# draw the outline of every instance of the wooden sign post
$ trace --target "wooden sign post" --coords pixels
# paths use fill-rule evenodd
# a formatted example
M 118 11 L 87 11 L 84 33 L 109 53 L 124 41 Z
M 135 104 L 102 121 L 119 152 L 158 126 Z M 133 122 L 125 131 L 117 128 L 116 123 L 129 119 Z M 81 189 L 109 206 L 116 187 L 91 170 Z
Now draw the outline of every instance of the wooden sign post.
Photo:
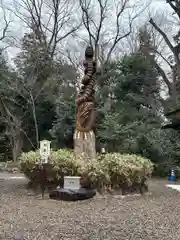
M 47 164 L 48 162 L 48 161 L 50 154 L 50 144 L 51 142 L 47 140 L 43 140 L 41 141 L 40 142 L 40 158 L 41 164 Z

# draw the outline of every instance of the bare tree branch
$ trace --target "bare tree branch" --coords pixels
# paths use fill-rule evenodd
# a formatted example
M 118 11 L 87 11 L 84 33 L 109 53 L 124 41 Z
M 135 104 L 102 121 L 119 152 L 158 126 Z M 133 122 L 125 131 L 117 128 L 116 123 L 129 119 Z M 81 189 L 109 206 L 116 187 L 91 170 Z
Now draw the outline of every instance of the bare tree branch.
M 158 54 L 164 61 L 165 62 L 169 65 L 169 66 L 172 70 L 173 65 L 166 59 L 160 51 L 156 50 L 154 50 L 156 54 Z
M 178 16 L 180 19 L 180 5 L 179 0 L 174 0 L 175 4 L 176 5 L 174 5 L 172 0 L 166 0 L 166 1 L 175 12 Z
M 3 13 L 3 20 L 5 24 L 4 28 L 2 29 L 2 33 L 0 37 L 0 41 L 1 41 L 6 38 L 6 34 L 8 30 L 9 26 L 11 22 L 12 21 L 8 21 L 7 18 L 5 10 L 3 5 L 2 4 L 2 0 L 0 4 L 0 5 L 2 13 Z
M 89 39 L 90 44 L 94 46 L 95 52 L 95 57 L 101 64 L 105 64 L 111 57 L 114 50 L 119 42 L 124 39 L 131 34 L 134 20 L 144 11 L 146 7 L 140 10 L 136 10 L 134 15 L 131 10 L 135 9 L 136 7 L 135 5 L 131 5 L 129 0 L 117 0 L 112 1 L 104 0 L 97 0 L 96 6 L 92 0 L 85 1 L 83 0 L 79 0 L 79 4 L 81 8 L 83 24 L 88 33 Z M 127 27 L 127 21 L 123 27 L 121 26 L 122 22 L 127 16 L 129 16 L 128 20 L 129 22 Z M 123 32 L 124 26 L 127 30 Z M 114 10 L 116 7 L 116 11 Z
M 108 6 L 108 0 L 97 0 L 97 6 L 96 6 L 99 10 L 99 20 L 95 20 L 91 14 L 93 14 L 92 9 L 92 1 L 90 0 L 88 2 L 81 0 L 79 0 L 79 2 L 82 12 L 82 18 L 84 26 L 86 29 L 89 36 L 89 43 L 94 47 L 95 51 L 95 59 L 99 60 L 99 44 L 100 38 L 102 34 L 102 30 L 104 22 L 104 21 L 107 17 L 106 12 L 107 14 Z
M 79 1 L 79 3 L 82 10 L 82 19 L 84 26 L 87 30 L 89 37 L 90 46 L 91 45 L 93 45 L 93 41 L 92 43 L 93 39 L 94 41 L 96 40 L 94 35 L 91 29 L 91 21 L 89 13 L 90 5 L 91 4 L 91 0 L 88 1 L 90 2 L 86 3 L 86 1 L 80 0 Z
M 168 88 L 168 91 L 171 96 L 172 92 L 172 85 L 167 76 L 165 72 L 164 71 L 156 61 L 153 57 L 151 60 L 153 65 L 154 65 L 156 69 L 160 75 L 161 77 L 162 75 L 163 80 L 166 84 Z
M 70 0 L 53 0 L 50 2 L 43 0 L 22 0 L 18 1 L 14 0 L 14 9 L 12 9 L 13 13 L 25 23 L 28 27 L 34 31 L 36 31 L 36 35 L 39 36 L 39 41 L 41 41 L 44 46 L 49 54 L 53 59 L 58 44 L 63 40 L 74 33 L 79 29 L 81 25 L 81 21 L 77 19 L 73 22 L 74 14 L 76 9 L 74 5 L 72 4 Z
M 162 78 L 168 89 L 169 94 L 172 94 L 172 84 L 167 75 L 163 69 L 158 61 L 158 57 L 157 59 L 155 55 L 156 54 L 162 58 L 170 67 L 171 70 L 173 66 L 170 64 L 160 51 L 156 50 L 158 49 L 157 43 L 153 42 L 151 36 L 152 36 L 152 32 L 149 28 L 148 30 L 148 25 L 144 25 L 143 27 L 139 29 L 139 42 L 140 46 L 139 46 L 141 51 L 151 63 L 155 68 L 159 74 Z M 154 34 L 153 37 L 155 37 Z
M 153 20 L 152 17 L 149 22 L 153 25 L 153 26 L 161 35 L 164 39 L 167 45 L 170 49 L 172 52 L 173 54 L 174 52 L 174 48 L 166 34 L 164 33 L 162 29 L 159 28 Z
M 180 50 L 179 33 L 176 35 L 171 37 L 175 38 L 174 39 L 175 45 L 172 44 L 167 35 L 155 22 L 152 18 L 151 18 L 149 22 L 160 35 L 163 39 L 167 47 L 170 49 L 171 53 L 171 57 L 173 60 L 173 64 L 168 63 L 168 62 L 165 57 L 164 58 L 162 54 L 161 57 L 170 67 L 171 69 L 171 76 L 172 80 L 171 85 L 171 90 L 173 90 L 173 93 L 172 91 L 168 93 L 172 94 L 172 97 L 175 101 L 177 94 L 178 87 L 178 83 L 180 80 Z M 180 14 L 180 2 L 176 0 L 167 0 L 168 3 L 178 16 L 179 18 Z M 166 83 L 166 80 L 162 74 L 162 76 L 163 78 Z

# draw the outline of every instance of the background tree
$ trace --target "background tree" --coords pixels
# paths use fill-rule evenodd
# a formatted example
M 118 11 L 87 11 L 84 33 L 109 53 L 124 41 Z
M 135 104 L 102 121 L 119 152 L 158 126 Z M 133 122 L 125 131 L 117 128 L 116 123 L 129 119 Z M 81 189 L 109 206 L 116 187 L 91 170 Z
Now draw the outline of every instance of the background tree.
M 136 53 L 129 56 L 125 56 L 113 66 L 116 68 L 114 69 L 115 73 L 111 79 L 113 83 L 111 81 L 112 87 L 112 96 L 111 109 L 107 115 L 106 111 L 104 122 L 102 122 L 100 129 L 103 129 L 99 133 L 101 137 L 106 138 L 110 143 L 113 147 L 118 141 L 117 147 L 123 151 L 131 148 L 132 146 L 132 151 L 135 151 L 135 144 L 138 152 L 138 146 L 137 140 L 142 133 L 142 137 L 148 130 L 148 124 L 152 129 L 154 124 L 160 126 L 160 118 L 158 115 L 159 86 L 156 73 L 152 68 L 149 62 L 140 53 Z M 154 88 L 151 87 L 153 81 L 154 83 Z
M 11 10 L 23 23 L 26 28 L 34 31 L 37 38 L 46 49 L 47 53 L 50 54 L 51 58 L 52 58 L 56 55 L 62 41 L 66 39 L 78 30 L 81 24 L 81 19 L 78 19 L 77 14 L 76 16 L 77 5 L 73 2 L 69 0 L 55 0 L 51 1 L 39 0 L 21 0 L 19 1 L 13 0 L 13 4 Z
M 180 79 L 180 68 L 179 70 L 180 62 L 180 44 L 179 40 L 180 34 L 179 36 L 180 8 L 179 1 L 177 0 L 168 0 L 167 3 L 173 12 L 173 16 L 176 20 L 177 27 L 176 28 L 177 33 L 171 36 L 164 30 L 163 26 L 159 26 L 155 19 L 154 18 L 150 18 L 149 22 L 153 29 L 154 30 L 159 34 L 159 38 L 161 38 L 164 44 L 164 48 L 168 49 L 170 53 L 166 54 L 162 54 L 158 46 L 154 46 L 154 47 L 153 51 L 156 56 L 156 58 L 152 58 L 148 52 L 144 47 L 144 54 L 146 50 L 146 56 L 148 56 L 151 61 L 153 65 L 157 70 L 161 76 L 165 85 L 167 89 L 168 94 L 171 98 L 172 104 L 174 105 L 178 99 L 178 97 L 177 92 L 179 88 L 178 84 Z M 164 68 L 163 65 L 168 66 Z M 167 68 L 170 70 L 171 71 L 167 71 Z
M 97 75 L 96 94 L 96 124 L 97 150 L 104 144 L 108 151 L 115 151 L 140 154 L 149 158 L 157 163 L 164 162 L 177 164 L 179 160 L 179 144 L 177 132 L 169 130 L 163 131 L 160 126 L 165 122 L 164 112 L 166 101 L 164 92 L 168 92 L 168 96 L 175 96 L 172 78 L 175 65 L 161 50 L 155 39 L 155 33 L 158 32 L 153 23 L 160 27 L 155 18 L 148 23 L 141 17 L 149 3 L 140 6 L 141 1 L 120 1 L 98 0 L 96 4 L 92 1 L 75 1 L 77 2 L 55 0 L 51 2 L 40 0 L 14 1 L 11 10 L 24 27 L 22 36 L 14 38 L 18 44 L 18 52 L 13 60 L 8 58 L 9 50 L 3 51 L 0 57 L 0 76 L 1 81 L 0 100 L 1 108 L 0 126 L 1 130 L 0 141 L 0 153 L 3 159 L 9 158 L 16 161 L 21 152 L 35 149 L 39 147 L 39 140 L 45 138 L 51 140 L 53 148 L 73 148 L 73 136 L 75 121 L 75 108 L 74 99 L 79 86 L 79 80 L 82 76 L 82 51 L 88 43 L 92 44 L 96 51 L 96 58 L 99 64 Z M 171 75 L 166 72 L 160 62 L 160 58 L 169 65 Z M 134 48 L 129 48 L 126 43 L 133 37 L 136 44 Z M 177 47 L 177 35 L 173 47 Z M 175 2 L 171 1 L 170 7 L 175 6 Z M 9 24 L 8 15 L 4 15 L 7 22 Z M 162 34 L 160 40 L 166 42 Z M 12 25 L 8 25 L 8 31 Z M 4 36 L 8 36 L 7 30 Z M 138 21 L 142 23 L 137 25 Z
M 99 62 L 101 64 L 108 62 L 113 55 L 114 51 L 118 48 L 118 44 L 124 40 L 132 33 L 133 29 L 133 25 L 135 21 L 147 7 L 150 2 L 143 4 L 138 1 L 137 0 L 135 4 L 133 1 L 126 0 L 116 1 L 102 0 L 98 0 L 95 8 L 93 1 L 89 0 L 87 1 L 79 0 L 79 4 L 81 11 L 82 15 L 82 19 L 83 25 L 87 33 L 85 41 L 90 43 L 95 49 L 95 57 Z

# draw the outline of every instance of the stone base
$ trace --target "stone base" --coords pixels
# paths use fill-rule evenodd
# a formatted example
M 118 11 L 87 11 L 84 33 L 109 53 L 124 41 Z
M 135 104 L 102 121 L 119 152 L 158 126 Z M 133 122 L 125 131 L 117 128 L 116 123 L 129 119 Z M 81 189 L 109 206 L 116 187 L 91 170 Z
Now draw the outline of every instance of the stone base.
M 52 191 L 49 195 L 50 198 L 56 200 L 73 201 L 75 201 L 89 199 L 95 196 L 96 195 L 96 191 L 93 189 L 91 189 L 81 188 L 77 190 L 73 190 L 61 188 L 60 188 Z

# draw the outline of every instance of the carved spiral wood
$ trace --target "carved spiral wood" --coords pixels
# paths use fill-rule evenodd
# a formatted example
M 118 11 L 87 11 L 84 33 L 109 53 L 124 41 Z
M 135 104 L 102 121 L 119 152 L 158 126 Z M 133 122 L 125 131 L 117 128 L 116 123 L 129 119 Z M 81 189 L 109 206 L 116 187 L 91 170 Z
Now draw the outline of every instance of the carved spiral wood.
M 76 98 L 76 130 L 80 131 L 81 132 L 87 132 L 93 130 L 94 125 L 95 121 L 95 105 L 94 96 L 95 92 L 94 88 L 95 84 L 96 63 L 93 59 L 94 51 L 93 53 L 93 49 L 90 45 L 86 48 L 85 55 L 85 60 L 83 64 L 85 69 L 84 72 L 84 76 L 81 83 L 82 85 L 81 89 Z

